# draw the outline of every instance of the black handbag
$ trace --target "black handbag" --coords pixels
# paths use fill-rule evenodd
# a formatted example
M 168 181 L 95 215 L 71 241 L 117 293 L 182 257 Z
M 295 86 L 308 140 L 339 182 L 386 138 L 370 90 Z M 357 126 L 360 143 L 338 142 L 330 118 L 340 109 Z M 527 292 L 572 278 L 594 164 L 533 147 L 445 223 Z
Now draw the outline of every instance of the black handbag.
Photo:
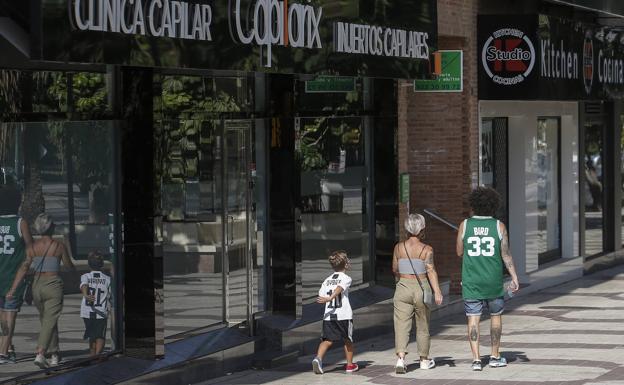
M 23 294 L 23 302 L 27 304 L 28 305 L 32 305 L 33 301 L 33 287 L 32 289 L 33 281 L 33 275 L 30 274 L 23 278 L 24 291 Z

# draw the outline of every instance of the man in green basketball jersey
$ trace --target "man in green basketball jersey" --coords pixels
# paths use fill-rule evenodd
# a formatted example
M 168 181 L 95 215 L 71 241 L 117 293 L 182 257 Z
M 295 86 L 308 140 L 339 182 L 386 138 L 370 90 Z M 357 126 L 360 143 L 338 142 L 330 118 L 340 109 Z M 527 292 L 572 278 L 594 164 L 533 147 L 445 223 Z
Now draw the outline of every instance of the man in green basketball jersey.
M 30 246 L 32 240 L 27 222 L 17 215 L 21 201 L 21 195 L 16 186 L 0 186 L 0 364 L 9 363 L 14 363 L 14 357 L 9 357 L 8 353 L 11 346 L 16 317 L 22 304 L 23 288 L 19 288 L 15 295 L 7 300 L 6 295 L 11 286 L 17 271 L 25 260 L 26 248 Z
M 489 362 L 489 367 L 503 367 L 507 365 L 506 359 L 500 356 L 499 352 L 502 329 L 502 315 L 504 308 L 503 262 L 512 278 L 510 289 L 515 293 L 519 288 L 518 278 L 510 251 L 507 230 L 504 224 L 493 217 L 499 208 L 500 198 L 497 192 L 491 188 L 477 187 L 470 195 L 469 200 L 473 216 L 464 220 L 459 226 L 456 244 L 456 249 L 458 256 L 463 257 L 462 274 L 462 292 L 465 310 L 468 321 L 468 334 L 473 357 L 472 369 L 476 371 L 483 370 L 479 350 L 479 329 L 480 317 L 485 307 L 489 310 L 491 321 L 491 354 Z

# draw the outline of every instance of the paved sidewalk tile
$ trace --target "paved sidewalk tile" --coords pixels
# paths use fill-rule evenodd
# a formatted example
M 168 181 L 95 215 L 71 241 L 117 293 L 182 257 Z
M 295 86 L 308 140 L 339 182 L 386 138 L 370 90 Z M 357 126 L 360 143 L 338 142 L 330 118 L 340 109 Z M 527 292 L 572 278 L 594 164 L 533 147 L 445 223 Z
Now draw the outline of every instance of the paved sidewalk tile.
M 297 363 L 265 371 L 246 371 L 204 382 L 200 385 L 245 385 L 249 384 L 292 385 L 322 384 L 335 385 L 494 385 L 624 385 L 624 267 L 617 267 L 556 287 L 510 301 L 503 319 L 502 353 L 510 364 L 505 368 L 490 368 L 485 365 L 482 372 L 470 371 L 471 357 L 466 334 L 465 317 L 458 316 L 432 324 L 432 354 L 438 366 L 431 370 L 421 370 L 412 356 L 408 355 L 408 374 L 396 375 L 393 366 L 395 362 L 392 325 L 388 325 L 388 334 L 371 340 L 356 342 L 356 360 L 362 368 L 356 373 L 348 374 L 344 372 L 344 360 L 342 349 L 334 348 L 325 359 L 326 374 L 317 376 L 311 372 L 311 356 L 300 358 Z M 489 319 L 481 322 L 481 353 L 485 364 L 489 348 Z M 414 338 L 409 347 L 416 351 Z

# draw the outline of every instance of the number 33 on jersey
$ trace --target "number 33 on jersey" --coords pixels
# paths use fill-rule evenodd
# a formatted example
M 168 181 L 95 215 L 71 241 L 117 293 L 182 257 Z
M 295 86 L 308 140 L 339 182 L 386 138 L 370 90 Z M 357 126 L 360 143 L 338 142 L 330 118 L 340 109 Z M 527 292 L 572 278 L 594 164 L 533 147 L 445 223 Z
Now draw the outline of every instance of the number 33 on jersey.
M 490 299 L 499 297 L 503 295 L 503 267 L 501 251 L 502 234 L 500 222 L 496 219 L 491 217 L 484 217 L 474 216 L 464 221 L 464 231 L 462 235 L 464 251 L 462 269 L 462 291 L 464 299 Z

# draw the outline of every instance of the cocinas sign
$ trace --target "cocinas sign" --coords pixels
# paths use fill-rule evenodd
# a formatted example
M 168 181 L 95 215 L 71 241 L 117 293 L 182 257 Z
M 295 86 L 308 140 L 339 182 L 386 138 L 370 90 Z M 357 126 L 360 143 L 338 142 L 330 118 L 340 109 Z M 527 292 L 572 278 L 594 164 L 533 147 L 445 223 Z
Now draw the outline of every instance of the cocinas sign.
M 69 5 L 69 11 L 73 26 L 77 29 L 83 31 L 95 31 L 142 35 L 199 40 L 212 40 L 210 28 L 212 20 L 212 10 L 209 4 L 194 4 L 186 1 L 152 0 L 145 2 L 141 0 L 70 0 Z
M 481 15 L 479 19 L 478 31 L 479 49 L 483 60 L 479 68 L 479 93 L 481 99 L 544 99 L 557 100 L 606 99 L 624 98 L 624 33 L 620 29 L 586 23 L 544 15 Z

